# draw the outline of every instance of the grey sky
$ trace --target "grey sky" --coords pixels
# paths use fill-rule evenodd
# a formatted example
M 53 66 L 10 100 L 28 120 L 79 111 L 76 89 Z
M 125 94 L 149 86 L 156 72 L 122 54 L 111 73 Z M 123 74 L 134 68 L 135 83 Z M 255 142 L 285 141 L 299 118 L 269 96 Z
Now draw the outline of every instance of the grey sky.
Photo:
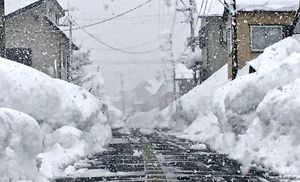
M 153 1 L 141 8 L 124 16 L 102 24 L 84 29 L 98 38 L 110 45 L 117 48 L 123 48 L 129 51 L 146 51 L 158 48 L 160 43 L 159 36 L 160 32 L 170 30 L 174 11 L 174 7 L 167 7 L 164 0 L 151 0 Z M 108 48 L 100 44 L 81 30 L 75 30 L 74 34 L 77 44 L 82 45 L 83 49 L 88 49 L 92 50 L 92 60 L 102 65 L 102 69 L 106 83 L 105 87 L 107 92 L 111 95 L 117 93 L 120 88 L 120 74 L 123 73 L 125 81 L 125 89 L 131 89 L 141 81 L 153 78 L 156 72 L 167 67 L 160 60 L 160 51 L 158 50 L 148 54 L 138 55 L 125 54 Z M 97 22 L 128 10 L 140 4 L 146 2 L 146 0 L 58 0 L 64 8 L 72 8 L 71 14 L 78 25 L 81 26 Z M 181 13 L 178 13 L 175 29 L 174 37 L 174 42 L 175 58 L 183 51 L 185 40 L 189 32 L 189 26 L 185 23 L 180 22 L 185 20 Z M 35 0 L 7 0 L 7 7 L 13 9 L 18 6 L 34 1 Z

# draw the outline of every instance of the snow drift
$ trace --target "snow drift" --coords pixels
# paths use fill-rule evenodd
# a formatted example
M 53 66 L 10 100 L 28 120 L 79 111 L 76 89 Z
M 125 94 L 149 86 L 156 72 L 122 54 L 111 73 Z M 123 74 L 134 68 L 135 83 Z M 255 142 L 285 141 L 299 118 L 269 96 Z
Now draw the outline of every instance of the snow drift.
M 299 157 L 300 149 L 300 122 L 299 117 L 300 99 L 299 95 L 300 89 L 300 37 L 294 36 L 285 39 L 269 47 L 256 59 L 248 63 L 254 67 L 257 71 L 256 73 L 244 75 L 240 75 L 236 80 L 230 82 L 225 79 L 227 73 L 222 71 L 225 67 L 216 72 L 212 77 L 181 98 L 183 112 L 187 113 L 184 120 L 191 122 L 193 123 L 183 131 L 182 137 L 188 138 L 204 142 L 209 144 L 218 151 L 228 153 L 234 158 L 242 162 L 243 166 L 242 171 L 246 172 L 253 163 L 269 168 L 282 174 L 300 176 L 300 161 Z M 174 122 L 170 116 L 174 115 L 166 110 L 161 114 L 168 119 L 169 126 L 174 128 L 174 123 L 183 125 L 182 123 Z
M 1 159 L 0 168 L 0 181 L 11 181 L 35 179 L 39 181 L 45 181 L 39 174 L 36 164 L 35 158 L 42 150 L 42 133 L 40 128 L 36 120 L 29 116 L 25 114 L 11 109 L 5 108 L 0 108 L 0 161 Z
M 0 174 L 6 174 L 11 178 L 17 178 L 19 173 L 21 178 L 23 174 L 31 175 L 27 178 L 37 180 L 34 172 L 38 173 L 36 168 L 38 167 L 40 173 L 50 178 L 61 175 L 68 165 L 80 157 L 96 151 L 102 150 L 104 145 L 108 142 L 111 135 L 111 129 L 107 122 L 107 117 L 102 111 L 103 107 L 103 103 L 87 91 L 77 86 L 64 81 L 52 78 L 34 69 L 12 61 L 0 58 L 0 107 L 10 108 L 16 111 L 11 116 L 6 109 L 3 115 L 0 109 L 0 158 L 4 157 L 3 161 L 7 161 L 7 167 L 0 165 Z M 13 166 L 16 166 L 16 172 L 9 171 Z M 37 166 L 35 164 L 37 155 Z M 18 114 L 22 112 L 26 114 Z M 11 145 L 7 141 L 13 143 Z M 31 154 L 28 157 L 27 153 Z M 23 117 L 18 118 L 19 115 Z
M 101 109 L 101 103 L 93 96 L 83 89 L 79 87 L 61 80 L 54 79 L 32 68 L 4 59 L 0 59 L 0 83 L 1 87 L 0 98 L 0 106 L 12 108 L 30 115 L 43 125 L 49 125 L 53 130 L 66 125 L 71 125 L 83 130 L 91 126 L 96 122 L 105 122 L 105 118 L 102 116 Z

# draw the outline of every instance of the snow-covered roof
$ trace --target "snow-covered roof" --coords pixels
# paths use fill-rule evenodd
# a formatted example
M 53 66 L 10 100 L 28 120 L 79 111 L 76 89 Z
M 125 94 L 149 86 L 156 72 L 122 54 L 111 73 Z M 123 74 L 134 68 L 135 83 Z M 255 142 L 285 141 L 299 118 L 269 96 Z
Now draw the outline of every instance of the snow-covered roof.
M 236 0 L 237 5 L 237 9 L 240 11 L 260 11 L 258 10 L 265 11 L 297 11 L 299 7 L 299 1 L 297 0 Z M 224 6 L 221 2 L 225 1 L 223 0 L 194 0 L 196 1 L 197 13 L 201 16 L 222 16 L 224 11 Z M 225 0 L 229 5 L 230 1 L 231 0 Z
M 35 5 L 37 5 L 45 1 L 43 0 L 4 0 L 5 4 L 5 15 L 7 15 L 23 8 L 29 6 L 37 4 Z M 59 2 L 58 2 L 55 0 L 54 1 L 61 9 Z
M 257 10 L 270 11 L 297 11 L 297 10 L 299 7 L 299 1 L 297 0 L 237 0 L 237 9 L 241 11 L 253 11 Z
M 28 6 L 28 5 L 33 3 L 37 1 L 35 0 L 6 0 L 4 1 L 5 3 L 5 13 L 6 15 L 11 13 L 26 6 Z
M 155 79 L 151 80 L 150 80 L 146 83 L 150 84 L 146 87 L 147 88 L 145 89 L 153 95 L 155 95 L 161 87 L 163 85 L 164 81 L 163 79 L 159 80 Z
M 184 64 L 180 63 L 181 64 L 177 64 L 176 67 L 176 79 L 189 79 L 193 78 L 193 71 L 186 68 L 186 66 Z

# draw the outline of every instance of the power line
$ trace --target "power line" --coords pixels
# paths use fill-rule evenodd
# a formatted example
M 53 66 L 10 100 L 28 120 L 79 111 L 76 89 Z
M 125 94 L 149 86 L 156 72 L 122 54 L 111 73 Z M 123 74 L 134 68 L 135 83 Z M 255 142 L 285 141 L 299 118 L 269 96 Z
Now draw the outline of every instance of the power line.
M 73 30 L 76 30 L 90 27 L 104 23 L 120 17 L 142 7 L 151 2 L 153 0 L 149 0 L 144 3 L 137 6 L 136 7 L 124 12 L 117 15 L 103 20 L 99 22 L 94 23 L 87 25 L 82 26 L 73 28 Z M 70 31 L 68 30 L 61 30 L 64 31 Z
M 153 14 L 149 15 L 145 15 L 136 17 L 135 16 L 127 17 L 120 17 L 118 18 L 122 20 L 125 19 L 129 19 L 129 20 L 133 19 L 137 19 L 150 18 L 156 18 L 161 16 L 164 17 L 169 17 L 173 15 L 171 14 Z M 78 18 L 75 20 L 85 21 L 89 21 L 93 20 L 98 21 L 101 19 L 97 18 Z
M 142 47 L 146 45 L 158 42 L 160 40 L 156 39 L 158 40 L 154 40 L 143 43 L 136 45 L 130 46 L 119 48 L 117 49 L 129 49 Z M 89 49 L 100 50 L 104 50 L 102 51 L 108 50 L 112 50 L 110 49 L 103 49 L 91 47 L 85 47 L 84 45 L 84 48 L 89 48 L 87 49 L 91 48 Z
M 207 15 L 210 11 L 213 3 L 213 0 L 211 0 L 211 2 L 207 12 Z
M 84 29 L 80 29 L 83 31 L 87 34 L 97 42 L 107 47 L 116 51 L 121 52 L 127 54 L 146 54 L 154 52 L 160 49 L 159 47 L 155 48 L 151 50 L 137 52 L 133 51 L 121 50 L 123 49 L 116 48 L 104 42 L 95 36 Z
M 209 0 L 206 0 L 206 2 L 204 8 L 203 14 L 204 16 L 207 9 L 208 1 Z

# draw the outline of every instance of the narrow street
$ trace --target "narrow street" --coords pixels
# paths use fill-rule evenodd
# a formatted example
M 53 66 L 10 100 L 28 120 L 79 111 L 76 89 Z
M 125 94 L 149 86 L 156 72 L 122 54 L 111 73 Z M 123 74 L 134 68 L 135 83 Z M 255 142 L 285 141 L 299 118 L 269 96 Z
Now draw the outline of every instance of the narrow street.
M 183 181 L 203 181 L 212 182 L 216 181 L 220 182 L 227 181 L 233 182 L 246 181 L 252 182 L 259 181 L 292 181 L 292 179 L 279 179 L 278 175 L 253 168 L 245 177 L 240 173 L 240 165 L 237 161 L 229 159 L 227 155 L 217 153 L 211 149 L 206 147 L 199 149 L 191 149 L 194 143 L 190 141 L 163 134 L 163 132 L 158 132 L 150 134 L 143 134 L 136 129 L 129 134 L 120 133 L 119 130 L 113 130 L 114 141 L 108 146 L 108 150 L 102 153 L 96 154 L 91 157 L 84 159 L 74 166 L 79 170 L 83 168 L 88 169 L 90 173 L 81 177 L 72 177 L 56 179 L 56 182 L 83 182 L 106 181 Z M 104 170 L 110 171 L 102 175 Z

